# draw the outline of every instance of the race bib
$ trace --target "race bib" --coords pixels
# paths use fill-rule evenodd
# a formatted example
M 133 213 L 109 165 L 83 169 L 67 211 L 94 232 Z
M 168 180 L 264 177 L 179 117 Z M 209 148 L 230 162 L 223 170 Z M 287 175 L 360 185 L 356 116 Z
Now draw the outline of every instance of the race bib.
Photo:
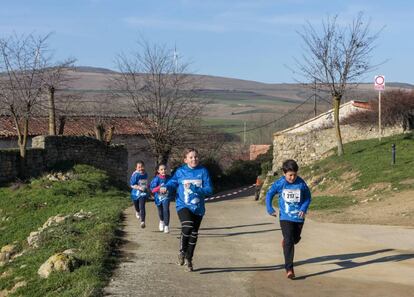
M 138 181 L 138 185 L 143 188 L 143 191 L 145 191 L 147 187 L 147 181 L 146 179 L 142 179 Z
M 161 186 L 160 189 L 160 193 L 158 195 L 159 200 L 162 201 L 168 198 L 168 192 L 166 187 L 165 186 Z M 165 191 L 165 193 L 163 194 L 161 194 L 161 191 Z
M 282 196 L 285 201 L 289 203 L 300 203 L 301 193 L 300 189 L 283 189 L 282 194 Z
M 189 183 L 194 185 L 197 187 L 201 187 L 202 185 L 202 180 L 195 179 L 193 180 L 183 180 L 182 183 L 184 186 L 184 202 L 187 204 L 197 204 L 201 201 L 200 200 L 197 196 L 199 196 L 190 189 L 191 188 L 186 188 L 185 185 Z

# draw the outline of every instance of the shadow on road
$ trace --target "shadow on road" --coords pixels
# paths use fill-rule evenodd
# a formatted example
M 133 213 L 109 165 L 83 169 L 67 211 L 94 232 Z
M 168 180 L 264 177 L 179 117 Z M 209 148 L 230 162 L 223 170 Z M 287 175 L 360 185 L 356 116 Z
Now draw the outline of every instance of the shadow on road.
M 273 229 L 260 230 L 250 231 L 241 232 L 225 233 L 206 233 L 202 232 L 199 236 L 204 237 L 226 237 L 243 235 L 252 234 L 256 234 L 278 231 L 282 229 L 273 228 Z
M 355 259 L 374 255 L 387 252 L 394 251 L 394 249 L 383 249 L 367 252 L 346 254 L 322 256 L 309 259 L 297 262 L 295 262 L 295 266 L 298 266 L 306 264 L 328 262 L 325 264 L 335 264 L 341 267 L 337 268 L 301 276 L 294 279 L 297 280 L 305 279 L 311 277 L 330 273 L 338 271 L 377 263 L 392 262 L 398 262 L 414 258 L 414 254 L 404 254 L 387 256 L 357 263 L 351 261 Z M 283 263 L 278 265 L 266 266 L 219 267 L 211 267 L 199 268 L 194 270 L 203 274 L 233 272 L 269 271 L 284 269 Z M 340 260 L 335 262 L 330 262 L 330 261 Z
M 414 253 L 410 253 L 412 254 L 403 254 L 387 256 L 383 257 L 362 262 L 360 262 L 356 263 L 351 260 L 342 261 L 330 263 L 340 266 L 339 268 L 331 269 L 311 274 L 310 274 L 295 278 L 295 279 L 299 280 L 320 275 L 331 273 L 338 271 L 364 266 L 377 263 L 396 262 L 407 260 L 414 258 Z M 388 251 L 390 250 L 386 250 L 384 251 Z
M 272 225 L 275 223 L 269 223 L 268 222 L 264 223 L 250 224 L 240 225 L 232 226 L 218 227 L 200 228 L 200 230 L 211 230 L 228 229 L 232 229 L 245 227 L 258 226 L 268 225 Z

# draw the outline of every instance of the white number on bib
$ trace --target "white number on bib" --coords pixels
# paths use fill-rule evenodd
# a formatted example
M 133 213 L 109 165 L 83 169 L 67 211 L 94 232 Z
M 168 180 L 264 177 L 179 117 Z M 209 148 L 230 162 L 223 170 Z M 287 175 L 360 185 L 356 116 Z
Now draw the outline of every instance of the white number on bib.
M 283 194 L 283 199 L 287 202 L 292 203 L 296 203 L 300 202 L 301 194 L 301 193 L 300 189 L 283 189 L 282 196 Z

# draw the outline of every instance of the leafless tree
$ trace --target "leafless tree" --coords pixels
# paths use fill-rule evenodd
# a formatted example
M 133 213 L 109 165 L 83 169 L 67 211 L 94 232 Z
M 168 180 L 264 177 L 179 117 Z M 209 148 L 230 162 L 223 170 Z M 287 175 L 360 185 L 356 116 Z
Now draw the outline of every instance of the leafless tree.
M 312 84 L 316 83 L 317 86 L 323 90 L 328 90 L 331 96 L 334 109 L 334 121 L 335 125 L 338 149 L 338 156 L 343 155 L 343 147 L 339 121 L 339 110 L 340 104 L 346 90 L 351 86 L 355 86 L 360 78 L 366 73 L 374 69 L 376 66 L 371 64 L 370 60 L 379 32 L 372 34 L 370 32 L 370 22 L 365 22 L 363 14 L 359 13 L 347 27 L 341 26 L 337 21 L 337 16 L 330 18 L 323 22 L 321 31 L 318 31 L 313 25 L 308 22 L 299 33 L 305 45 L 305 52 L 302 57 L 302 61 L 297 61 L 297 67 L 300 73 Z
M 126 96 L 131 100 L 131 105 L 137 117 L 147 128 L 145 135 L 152 153 L 157 162 L 167 162 L 173 149 L 180 147 L 192 137 L 192 132 L 199 130 L 204 102 L 196 98 L 195 89 L 197 83 L 189 73 L 189 65 L 178 61 L 174 51 L 158 44 L 152 44 L 146 41 L 139 41 L 137 52 L 128 56 L 124 54 L 117 56 L 117 63 L 120 74 L 113 80 L 113 90 L 117 96 Z
M 1 74 L 0 85 L 0 101 L 9 114 L 13 117 L 18 137 L 18 144 L 20 151 L 20 156 L 24 159 L 26 155 L 26 149 L 29 124 L 29 120 L 42 95 L 45 76 L 45 70 L 48 63 L 48 53 L 47 40 L 50 35 L 42 36 L 26 35 L 20 36 L 14 35 L 10 37 L 0 39 L 0 70 Z

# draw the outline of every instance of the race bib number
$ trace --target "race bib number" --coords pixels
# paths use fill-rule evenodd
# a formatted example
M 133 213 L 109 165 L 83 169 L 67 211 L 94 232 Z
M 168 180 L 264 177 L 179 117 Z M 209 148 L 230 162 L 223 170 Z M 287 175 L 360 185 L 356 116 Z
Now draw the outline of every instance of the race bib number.
M 139 186 L 142 187 L 144 191 L 146 190 L 147 186 L 147 181 L 146 179 L 142 179 L 138 181 Z
M 162 201 L 168 198 L 168 192 L 166 187 L 165 186 L 161 186 L 160 189 L 160 193 L 158 195 L 160 201 Z M 165 193 L 161 194 L 161 192 L 162 191 Z
M 184 186 L 184 202 L 187 204 L 198 204 L 200 201 L 201 200 L 197 197 L 198 195 L 192 191 L 189 187 L 187 189 L 186 184 L 191 184 L 197 187 L 201 187 L 202 185 L 202 180 L 194 179 L 196 180 L 183 180 L 182 183 Z
M 282 195 L 284 200 L 289 203 L 300 203 L 301 193 L 300 189 L 283 189 Z

